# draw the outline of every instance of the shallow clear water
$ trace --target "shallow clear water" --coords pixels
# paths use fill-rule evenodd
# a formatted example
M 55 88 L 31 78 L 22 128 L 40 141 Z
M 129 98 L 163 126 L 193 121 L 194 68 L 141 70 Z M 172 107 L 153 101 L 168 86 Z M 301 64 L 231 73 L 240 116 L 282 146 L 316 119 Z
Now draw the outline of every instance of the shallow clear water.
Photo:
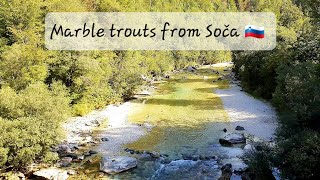
M 157 86 L 158 90 L 154 95 L 133 101 L 135 105 L 129 118 L 130 121 L 136 123 L 149 123 L 155 127 L 146 135 L 134 142 L 126 145 L 126 147 L 137 150 L 155 151 L 160 153 L 169 155 L 168 160 L 181 159 L 183 155 L 224 156 L 235 155 L 242 152 L 238 149 L 225 147 L 221 146 L 218 141 L 225 133 L 221 130 L 225 128 L 232 129 L 225 111 L 224 111 L 221 99 L 214 94 L 214 89 L 219 88 L 228 88 L 228 81 L 214 82 L 219 76 L 214 73 L 211 68 L 200 69 L 195 73 L 181 73 L 172 77 L 165 82 Z M 147 161 L 141 161 L 136 169 L 114 176 L 112 178 L 129 179 L 140 179 L 150 178 L 160 166 L 157 162 Z M 233 153 L 228 152 L 233 150 Z
M 186 72 L 175 75 L 168 80 L 157 85 L 157 90 L 153 95 L 141 97 L 132 101 L 133 105 L 129 117 L 129 121 L 138 124 L 149 124 L 154 127 L 138 140 L 128 144 L 123 147 L 141 151 L 153 151 L 169 155 L 166 159 L 167 163 L 172 160 L 180 159 L 185 155 L 218 156 L 224 158 L 235 157 L 243 152 L 238 148 L 222 147 L 218 141 L 225 133 L 221 130 L 225 128 L 231 129 L 231 124 L 229 123 L 228 116 L 223 107 L 222 101 L 214 92 L 215 89 L 219 89 L 228 88 L 229 81 L 215 81 L 221 76 L 212 71 L 212 67 L 207 67 L 196 71 L 196 73 Z M 104 178 L 111 179 L 147 179 L 151 177 L 160 166 L 160 161 L 141 159 L 141 155 L 136 154 L 132 155 L 123 151 L 122 155 L 137 157 L 139 160 L 138 167 L 128 171 L 112 176 L 104 176 Z M 97 166 L 91 169 L 97 169 L 93 174 L 99 173 Z M 224 73 L 223 68 L 216 69 L 221 73 Z

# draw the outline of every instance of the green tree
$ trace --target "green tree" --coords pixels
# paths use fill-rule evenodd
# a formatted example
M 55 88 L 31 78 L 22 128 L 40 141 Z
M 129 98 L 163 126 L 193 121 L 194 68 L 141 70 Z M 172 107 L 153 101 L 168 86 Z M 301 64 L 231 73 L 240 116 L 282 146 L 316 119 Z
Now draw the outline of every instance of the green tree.
M 0 131 L 1 135 L 0 142 L 1 161 L 0 168 L 4 167 L 7 165 L 12 165 L 17 168 L 23 168 L 30 163 L 43 159 L 48 160 L 53 160 L 54 155 L 51 152 L 51 147 L 61 140 L 63 133 L 59 130 L 61 122 L 67 118 L 70 114 L 68 93 L 65 87 L 60 84 L 62 83 L 53 82 L 49 91 L 46 85 L 42 83 L 38 83 L 27 86 L 24 90 L 18 92 L 9 87 L 5 87 L 0 90 Z

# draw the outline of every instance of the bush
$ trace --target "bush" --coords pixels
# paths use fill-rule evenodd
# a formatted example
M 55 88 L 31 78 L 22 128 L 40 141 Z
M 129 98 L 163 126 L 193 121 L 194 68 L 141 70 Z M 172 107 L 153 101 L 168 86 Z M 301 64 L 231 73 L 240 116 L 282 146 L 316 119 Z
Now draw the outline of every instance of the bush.
M 9 149 L 7 148 L 0 148 L 0 167 L 4 166 L 7 161 L 7 156 Z
M 266 52 L 238 52 L 233 54 L 235 65 L 235 71 L 241 80 L 245 90 L 267 99 L 272 99 L 273 103 L 279 112 L 278 146 L 274 159 L 266 159 L 263 154 L 255 154 L 256 158 L 251 159 L 251 163 L 255 168 L 258 174 L 263 171 L 267 167 L 265 163 L 271 163 L 280 168 L 281 172 L 285 179 L 316 179 L 320 177 L 317 168 L 320 164 L 319 157 L 319 138 L 320 98 L 319 94 L 320 90 L 320 67 L 319 63 L 320 57 L 319 51 L 320 47 L 320 40 L 318 17 L 306 17 L 301 10 L 308 12 L 312 15 L 318 14 L 313 7 L 309 6 L 316 2 L 311 0 L 310 2 L 294 1 L 302 5 L 301 9 L 296 6 L 291 2 L 287 1 L 281 5 L 280 12 L 277 16 L 278 17 L 277 34 L 277 46 L 274 50 Z
M 271 172 L 272 165 L 271 163 L 274 155 L 270 148 L 262 144 L 258 144 L 259 149 L 254 151 L 254 152 L 247 154 L 245 154 L 245 158 L 248 162 L 249 176 L 253 179 L 262 179 L 260 180 L 267 179 L 273 179 L 272 170 Z
M 86 103 L 77 103 L 79 104 L 74 104 L 73 107 L 73 114 L 80 116 L 83 116 L 89 112 L 93 109 L 94 109 L 94 106 L 90 104 Z
M 61 122 L 67 118 L 70 112 L 68 94 L 63 86 L 58 83 L 53 83 L 49 90 L 47 86 L 42 83 L 36 83 L 28 86 L 25 90 L 16 92 L 16 91 L 8 87 L 4 88 L 0 90 L 0 132 L 1 136 L 0 141 L 0 168 L 12 165 L 18 169 L 24 167 L 30 163 L 43 160 L 48 161 L 54 160 L 56 156 L 50 152 L 52 146 L 59 142 L 59 141 L 63 136 L 60 126 Z
M 282 122 L 285 126 L 289 126 L 289 128 L 294 128 L 300 130 L 299 128 L 301 126 L 313 129 L 320 129 L 319 122 L 318 122 L 320 115 L 320 98 L 319 94 L 320 88 L 320 65 L 312 62 L 304 62 L 299 64 L 291 65 L 283 65 L 278 68 L 278 74 L 277 81 L 278 85 L 273 96 L 273 103 L 281 112 L 290 111 L 291 118 L 281 118 Z
M 279 160 L 276 164 L 281 170 L 283 177 L 291 179 L 316 179 L 320 177 L 319 167 L 320 161 L 320 135 L 318 132 L 308 129 L 301 132 L 286 140 L 279 141 L 279 147 L 277 150 L 276 154 Z

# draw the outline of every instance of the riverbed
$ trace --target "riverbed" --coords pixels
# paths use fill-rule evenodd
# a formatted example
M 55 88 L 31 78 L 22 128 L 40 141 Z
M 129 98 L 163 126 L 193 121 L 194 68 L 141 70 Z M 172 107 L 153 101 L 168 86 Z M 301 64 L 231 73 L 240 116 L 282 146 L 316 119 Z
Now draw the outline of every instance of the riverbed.
M 120 155 L 137 157 L 139 159 L 139 163 L 137 168 L 115 175 L 101 175 L 98 166 L 91 166 L 90 171 L 86 171 L 88 177 L 96 177 L 100 173 L 100 178 L 115 179 L 146 179 L 154 177 L 161 166 L 167 162 L 192 156 L 205 157 L 213 156 L 219 158 L 219 164 L 232 163 L 236 166 L 242 163 L 239 157 L 243 155 L 242 146 L 228 147 L 219 145 L 219 139 L 226 134 L 222 129 L 226 129 L 228 133 L 234 132 L 237 125 L 243 126 L 246 132 L 268 141 L 272 139 L 276 126 L 276 114 L 274 110 L 268 103 L 258 100 L 243 92 L 236 81 L 232 79 L 229 63 L 210 66 L 205 66 L 192 71 L 187 70 L 179 73 L 173 74 L 168 78 L 154 84 L 155 88 L 152 93 L 144 93 L 133 100 L 118 106 L 110 106 L 103 110 L 98 111 L 102 116 L 108 118 L 109 124 L 105 129 L 101 129 L 95 136 L 101 138 L 108 138 L 108 141 L 102 142 L 92 148 L 97 151 L 103 156 L 115 157 Z M 131 154 L 125 151 L 126 148 L 140 152 L 155 152 L 166 155 L 165 162 L 144 160 L 140 160 L 140 156 L 135 154 Z

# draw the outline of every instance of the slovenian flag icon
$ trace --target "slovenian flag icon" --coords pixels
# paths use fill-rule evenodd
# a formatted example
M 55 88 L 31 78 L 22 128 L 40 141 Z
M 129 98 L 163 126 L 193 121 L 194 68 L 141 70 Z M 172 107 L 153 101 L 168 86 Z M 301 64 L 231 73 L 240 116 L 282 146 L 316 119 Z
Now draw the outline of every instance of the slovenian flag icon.
M 246 26 L 245 27 L 245 37 L 251 37 L 260 38 L 264 38 L 264 27 L 259 27 L 252 25 L 248 25 Z

